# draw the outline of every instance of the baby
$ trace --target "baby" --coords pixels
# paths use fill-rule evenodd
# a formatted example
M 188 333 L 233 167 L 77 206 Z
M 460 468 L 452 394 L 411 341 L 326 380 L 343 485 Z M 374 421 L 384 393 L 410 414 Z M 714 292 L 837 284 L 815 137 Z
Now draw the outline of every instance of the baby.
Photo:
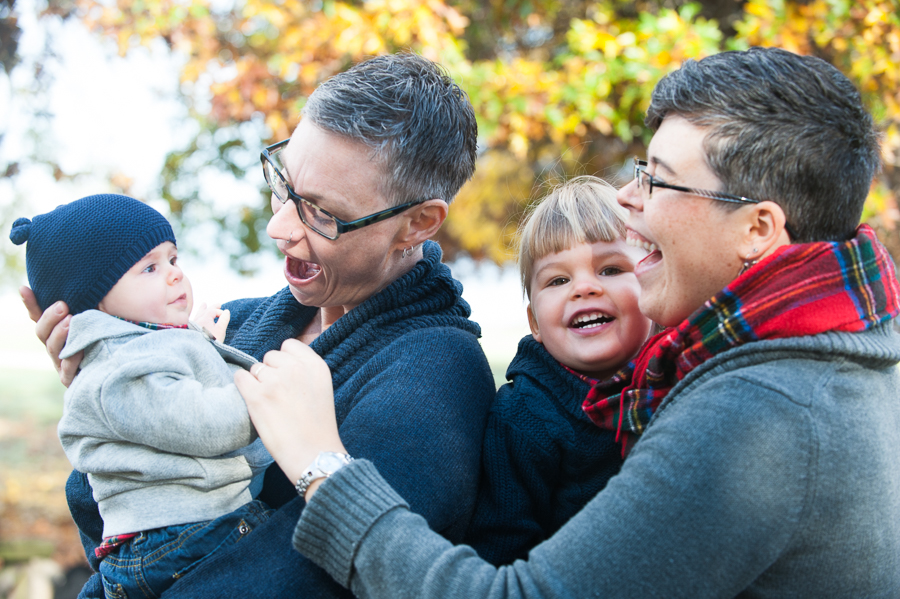
M 648 337 L 652 323 L 638 311 L 639 286 L 633 270 L 647 251 L 626 244 L 624 223 L 627 212 L 617 204 L 615 189 L 600 179 L 582 176 L 559 187 L 537 205 L 521 230 L 518 261 L 523 288 L 529 299 L 527 314 L 532 334 L 520 340 L 517 354 L 507 370 L 508 383 L 500 388 L 490 414 L 483 447 L 483 467 L 478 503 L 466 539 L 482 557 L 498 566 L 526 556 L 531 548 L 549 537 L 593 498 L 619 470 L 623 459 L 614 430 L 599 429 L 581 409 L 589 390 L 600 381 L 616 384 L 616 375 L 638 351 Z
M 29 283 L 42 309 L 62 299 L 73 315 L 63 358 L 84 350 L 81 370 L 65 394 L 64 411 L 58 430 L 62 446 L 75 469 L 87 474 L 103 520 L 103 542 L 95 552 L 107 597 L 157 596 L 214 550 L 232 545 L 268 518 L 271 510 L 255 498 L 261 488 L 263 473 L 272 460 L 252 428 L 243 399 L 233 383 L 233 371 L 257 360 L 215 340 L 210 333 L 188 321 L 192 308 L 192 287 L 178 264 L 174 233 L 166 218 L 140 201 L 120 195 L 88 196 L 30 220 L 22 218 L 14 222 L 10 238 L 17 245 L 27 242 L 26 261 Z M 212 309 L 203 315 L 204 323 L 223 339 L 228 315 Z

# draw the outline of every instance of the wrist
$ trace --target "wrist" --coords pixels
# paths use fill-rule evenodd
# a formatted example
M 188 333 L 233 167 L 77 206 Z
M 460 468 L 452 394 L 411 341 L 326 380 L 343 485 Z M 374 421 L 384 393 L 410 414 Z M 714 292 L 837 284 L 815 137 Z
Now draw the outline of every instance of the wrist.
M 353 458 L 343 452 L 322 451 L 315 458 L 302 472 L 296 480 L 295 488 L 300 496 L 309 500 L 322 482 L 343 467 L 352 462 Z

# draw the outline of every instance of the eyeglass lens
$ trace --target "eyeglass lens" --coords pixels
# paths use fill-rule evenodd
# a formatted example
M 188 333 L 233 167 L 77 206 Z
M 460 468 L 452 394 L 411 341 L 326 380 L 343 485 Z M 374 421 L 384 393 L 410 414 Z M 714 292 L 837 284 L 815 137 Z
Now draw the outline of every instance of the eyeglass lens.
M 332 217 L 327 215 L 314 205 L 306 201 L 302 201 L 297 203 L 299 212 L 302 221 L 315 231 L 331 239 L 335 239 L 338 234 L 338 227 L 336 221 Z
M 634 166 L 634 177 L 637 181 L 637 185 L 639 190 L 644 196 L 649 197 L 652 190 L 652 179 L 643 169 L 644 166 L 635 161 Z M 645 184 L 645 179 L 647 180 Z
M 289 199 L 295 202 L 301 220 L 312 229 L 323 236 L 333 239 L 338 236 L 338 225 L 332 217 L 324 213 L 317 207 L 311 203 L 303 200 L 298 201 L 291 197 L 285 178 L 272 161 L 279 161 L 280 149 L 273 152 L 265 162 L 264 174 L 271 190 L 282 203 L 286 203 Z
M 286 184 L 280 173 L 277 171 L 275 166 L 268 160 L 263 163 L 265 167 L 264 172 L 266 180 L 271 190 L 283 204 L 289 197 Z

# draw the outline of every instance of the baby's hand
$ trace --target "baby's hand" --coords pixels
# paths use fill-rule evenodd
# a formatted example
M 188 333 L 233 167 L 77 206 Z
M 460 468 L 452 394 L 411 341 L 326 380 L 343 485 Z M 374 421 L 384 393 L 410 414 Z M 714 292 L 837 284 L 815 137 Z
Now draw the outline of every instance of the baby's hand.
M 222 310 L 218 305 L 209 307 L 203 302 L 197 309 L 192 319 L 197 324 L 206 330 L 217 341 L 222 342 L 225 337 L 228 324 L 230 320 L 230 312 L 227 310 Z

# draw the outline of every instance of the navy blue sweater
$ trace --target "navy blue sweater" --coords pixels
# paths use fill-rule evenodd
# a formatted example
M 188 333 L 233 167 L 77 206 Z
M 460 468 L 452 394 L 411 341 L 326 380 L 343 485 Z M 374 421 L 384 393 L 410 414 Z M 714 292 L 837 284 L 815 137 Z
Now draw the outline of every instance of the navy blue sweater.
M 490 413 L 483 446 L 483 471 L 476 511 L 465 540 L 486 560 L 496 565 L 508 564 L 518 558 L 524 558 L 530 549 L 551 536 L 594 497 L 619 470 L 622 463 L 621 450 L 615 441 L 615 432 L 600 429 L 583 413 L 581 406 L 590 388 L 589 384 L 568 371 L 529 335 L 520 340 L 517 354 L 507 370 L 508 383 L 501 387 Z
M 461 297 L 462 286 L 442 263 L 439 245 L 427 241 L 423 258 L 411 271 L 339 319 L 310 345 L 325 360 L 332 371 L 337 417 L 342 441 L 351 455 L 369 459 L 408 500 L 412 508 L 427 519 L 431 527 L 453 541 L 461 541 L 474 508 L 482 438 L 488 410 L 495 394 L 492 376 L 477 339 L 481 328 L 469 319 L 470 307 Z M 272 518 L 230 549 L 217 552 L 172 586 L 164 597 L 304 597 L 350 597 L 349 593 L 315 565 L 292 549 L 291 537 L 304 503 L 275 463 L 267 472 L 261 499 L 277 509 Z M 318 310 L 298 304 L 287 287 L 272 297 L 242 300 L 225 305 L 232 313 L 226 342 L 260 359 L 267 351 L 279 348 L 283 340 L 298 336 Z M 99 542 L 102 524 L 85 476 L 74 471 L 66 488 L 70 506 L 89 556 Z M 83 597 L 103 597 L 97 575 L 85 586 Z

